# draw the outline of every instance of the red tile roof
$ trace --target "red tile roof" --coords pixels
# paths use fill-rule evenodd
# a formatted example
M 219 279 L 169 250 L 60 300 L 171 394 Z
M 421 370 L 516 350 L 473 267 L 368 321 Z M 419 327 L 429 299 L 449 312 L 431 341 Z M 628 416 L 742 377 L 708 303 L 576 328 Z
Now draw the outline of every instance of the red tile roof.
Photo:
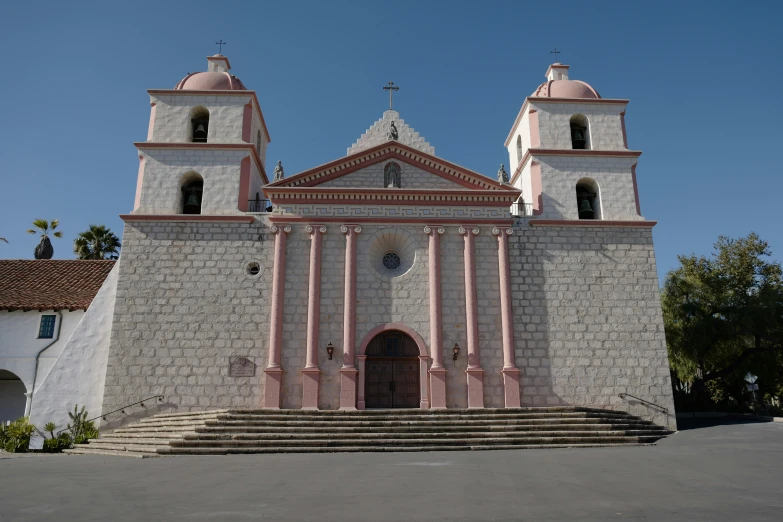
M 66 309 L 70 310 L 87 309 L 116 262 L 112 260 L 0 260 L 0 310 L 55 310 Z

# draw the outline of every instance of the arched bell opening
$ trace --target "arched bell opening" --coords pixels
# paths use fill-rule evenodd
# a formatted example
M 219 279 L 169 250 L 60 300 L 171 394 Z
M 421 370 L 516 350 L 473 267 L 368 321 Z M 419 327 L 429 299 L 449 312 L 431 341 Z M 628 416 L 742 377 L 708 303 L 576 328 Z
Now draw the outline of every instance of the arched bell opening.
M 203 184 L 203 178 L 197 173 L 191 171 L 184 175 L 181 184 L 181 194 L 180 213 L 187 214 L 193 215 L 202 213 Z
M 590 149 L 589 123 L 587 117 L 581 114 L 577 114 L 570 118 L 570 126 L 572 146 L 573 149 Z
M 208 135 L 209 121 L 210 114 L 208 109 L 202 106 L 198 106 L 191 110 L 190 115 L 190 120 L 188 134 L 190 141 L 196 143 L 206 143 Z
M 13 421 L 24 416 L 27 399 L 25 395 L 27 391 L 25 385 L 17 375 L 7 370 L 0 369 L 0 423 L 4 424 L 8 421 Z
M 579 219 L 602 219 L 600 196 L 600 190 L 597 184 L 594 180 L 587 178 L 583 178 L 576 183 L 576 199 L 578 215 Z

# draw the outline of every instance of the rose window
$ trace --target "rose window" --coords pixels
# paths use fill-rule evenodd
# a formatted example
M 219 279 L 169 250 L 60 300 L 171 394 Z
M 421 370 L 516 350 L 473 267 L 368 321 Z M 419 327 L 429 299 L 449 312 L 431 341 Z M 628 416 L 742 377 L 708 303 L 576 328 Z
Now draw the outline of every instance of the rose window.
M 389 270 L 395 270 L 400 267 L 401 263 L 402 263 L 399 254 L 393 251 L 388 251 L 383 257 L 382 262 L 384 267 Z

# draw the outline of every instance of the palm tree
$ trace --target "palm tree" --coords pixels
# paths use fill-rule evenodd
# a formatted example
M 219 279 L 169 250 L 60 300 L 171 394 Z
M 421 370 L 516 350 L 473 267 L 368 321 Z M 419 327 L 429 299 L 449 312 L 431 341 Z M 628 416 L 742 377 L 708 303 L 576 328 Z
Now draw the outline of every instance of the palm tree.
M 41 241 L 36 247 L 34 253 L 35 259 L 51 259 L 54 252 L 49 236 L 50 231 L 53 237 L 60 238 L 62 237 L 62 233 L 58 231 L 55 231 L 59 224 L 59 220 L 55 219 L 50 222 L 43 219 L 37 219 L 32 223 L 36 229 L 31 229 L 26 232 L 33 234 L 41 233 Z
M 116 235 L 109 229 L 103 225 L 90 225 L 87 230 L 79 234 L 74 243 L 74 252 L 79 259 L 90 259 L 94 260 L 107 259 L 117 259 L 119 254 L 118 249 L 122 246 Z

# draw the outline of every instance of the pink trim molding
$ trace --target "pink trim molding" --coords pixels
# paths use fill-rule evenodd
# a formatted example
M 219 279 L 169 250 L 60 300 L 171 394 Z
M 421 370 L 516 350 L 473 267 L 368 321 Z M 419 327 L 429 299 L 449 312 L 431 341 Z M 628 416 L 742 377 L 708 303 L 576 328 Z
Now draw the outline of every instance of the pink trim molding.
M 252 116 L 253 112 L 252 105 L 252 101 L 244 106 L 243 116 L 242 135 L 242 140 L 248 143 L 252 142 L 251 132 L 252 128 Z
M 442 337 L 442 309 L 440 251 L 440 236 L 445 233 L 445 228 L 425 226 L 423 232 L 429 236 L 429 292 L 430 334 L 432 357 L 433 362 L 429 372 L 432 408 L 447 408 L 446 391 L 446 376 L 447 372 L 442 363 L 443 352 Z
M 443 219 L 434 221 L 426 218 L 409 218 L 401 216 L 399 217 L 384 217 L 380 218 L 364 217 L 351 217 L 358 223 L 391 223 L 453 225 L 471 224 L 476 225 L 503 225 L 507 226 L 513 224 L 513 218 L 504 219 L 468 220 L 454 218 L 456 219 Z M 268 218 L 270 222 L 305 222 L 312 221 L 312 217 L 302 216 L 271 216 Z M 346 218 L 340 217 L 334 217 L 324 218 L 318 217 L 319 222 L 326 222 L 330 223 L 339 222 L 344 222 Z
M 322 236 L 328 229 L 322 225 L 308 225 L 305 230 L 310 236 L 311 241 L 308 286 L 308 311 L 307 330 L 306 363 L 303 372 L 303 396 L 302 409 L 318 409 L 319 385 L 318 351 L 319 339 L 320 317 L 321 256 L 322 242 Z
M 540 143 L 539 126 L 537 110 L 531 109 L 529 112 L 530 148 L 535 148 L 540 147 Z
M 344 295 L 344 308 L 343 365 L 340 371 L 341 379 L 340 410 L 356 410 L 357 398 L 356 393 L 357 375 L 358 371 L 355 367 L 354 354 L 355 350 L 356 314 L 356 271 L 357 253 L 356 248 L 357 236 L 362 230 L 360 226 L 349 225 L 343 225 L 340 230 L 346 237 Z
M 280 409 L 280 398 L 282 375 L 283 370 L 280 365 L 283 319 L 285 266 L 286 260 L 286 244 L 287 234 L 291 232 L 291 226 L 278 227 L 274 225 L 270 227 L 270 232 L 275 235 L 273 276 L 272 285 L 270 325 L 269 354 L 268 364 L 265 370 L 265 381 L 264 408 L 275 409 Z
M 499 278 L 501 313 L 501 324 L 503 348 L 503 356 L 504 364 L 503 368 L 505 404 L 505 408 L 520 408 L 519 377 L 519 371 L 515 364 L 514 330 L 512 304 L 510 267 L 508 241 L 508 236 L 514 232 L 511 228 L 506 229 L 494 228 L 492 233 L 498 237 L 498 248 Z
M 239 185 L 238 208 L 240 211 L 247 212 L 248 208 L 249 199 L 250 181 L 251 173 L 250 156 L 243 158 L 240 164 L 240 178 Z
M 137 180 L 137 184 L 134 205 L 134 210 L 138 209 L 140 205 L 145 167 L 145 159 L 143 155 L 139 155 L 139 166 Z
M 468 396 L 468 408 L 484 408 L 483 391 L 483 371 L 480 366 L 478 326 L 478 310 L 476 276 L 475 249 L 475 236 L 479 234 L 479 228 L 460 227 L 459 233 L 464 236 L 464 271 L 466 302 L 466 313 L 468 360 L 467 376 Z

